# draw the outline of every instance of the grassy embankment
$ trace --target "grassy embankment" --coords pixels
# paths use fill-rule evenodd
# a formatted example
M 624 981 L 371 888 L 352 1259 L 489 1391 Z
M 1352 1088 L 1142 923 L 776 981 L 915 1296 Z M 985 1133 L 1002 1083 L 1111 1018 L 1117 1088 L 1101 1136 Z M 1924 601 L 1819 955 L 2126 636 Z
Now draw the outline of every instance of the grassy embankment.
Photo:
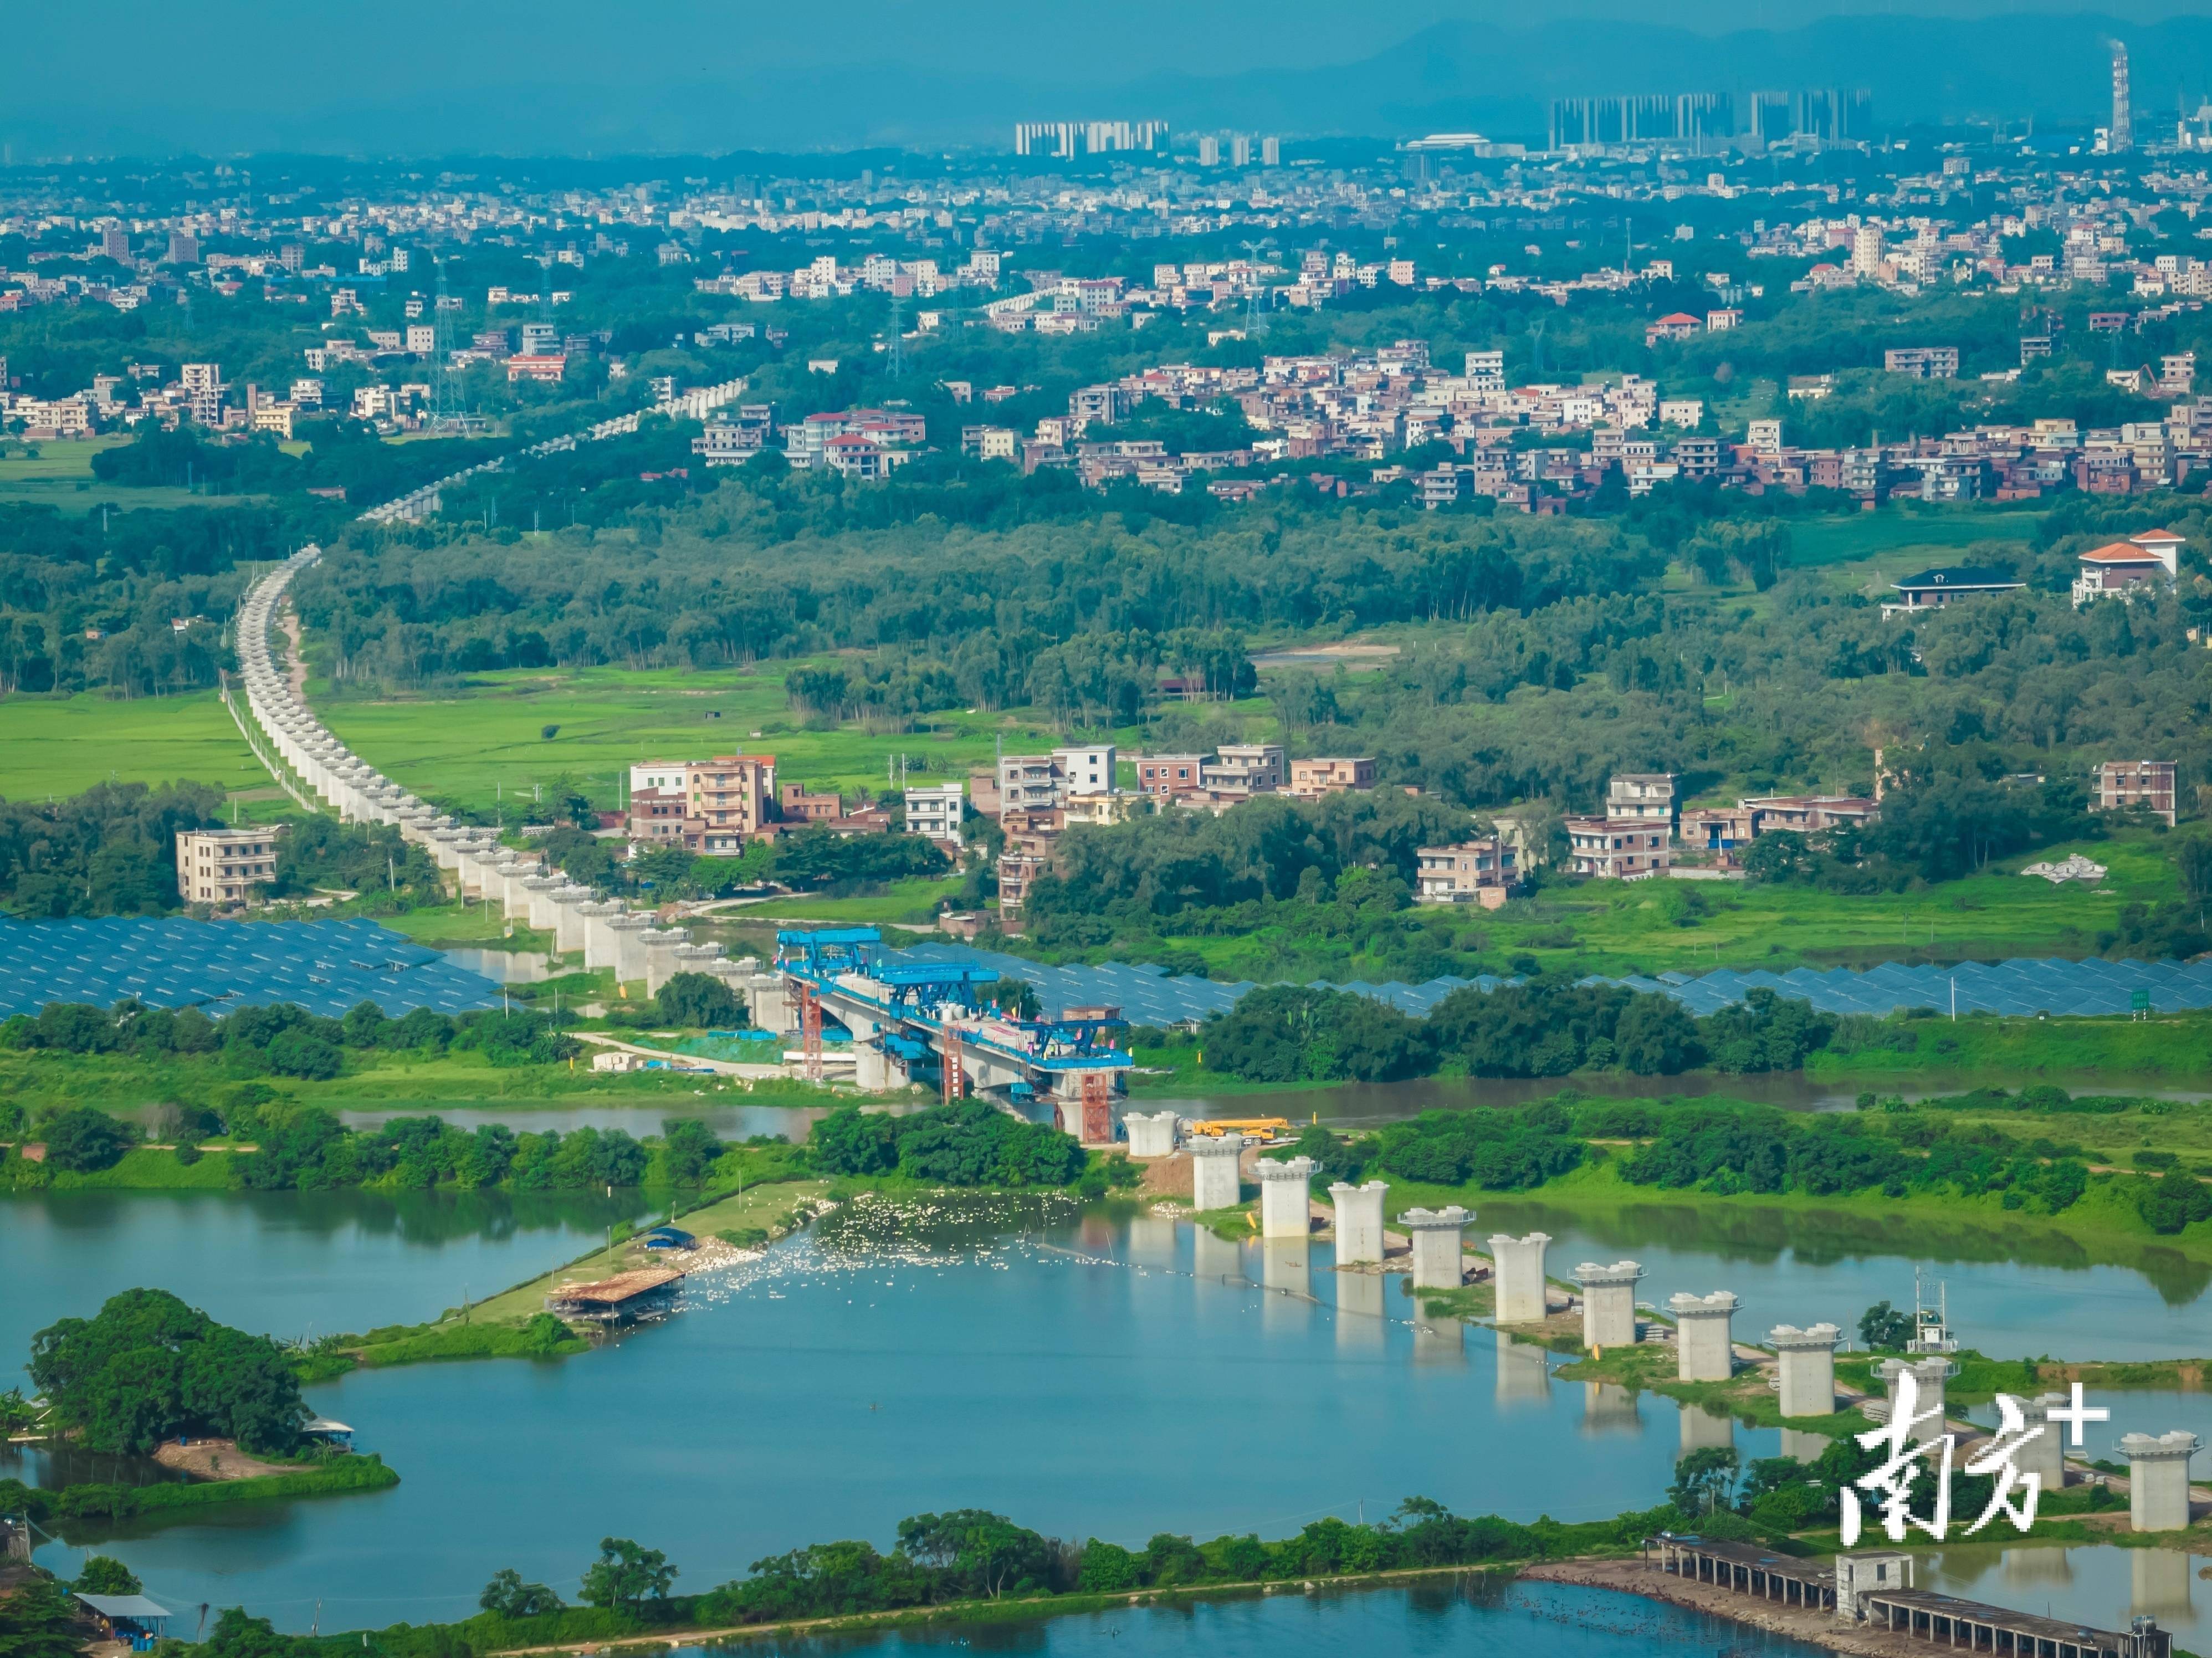
M 478 1052 L 347 1050 L 345 1073 L 331 1081 L 312 1082 L 278 1077 L 252 1078 L 289 1102 L 339 1111 L 365 1109 L 432 1112 L 501 1108 L 538 1109 L 569 1105 L 666 1102 L 676 1115 L 696 1108 L 696 1102 L 820 1107 L 831 1102 L 828 1091 L 799 1079 L 767 1078 L 754 1082 L 696 1072 L 600 1072 L 592 1070 L 588 1052 L 571 1065 L 494 1066 Z M 167 1102 L 210 1104 L 241 1079 L 218 1055 L 144 1059 L 133 1055 L 0 1050 L 0 1094 L 33 1113 L 85 1104 L 148 1122 Z M 141 1150 L 126 1155 L 124 1163 L 94 1175 L 56 1175 L 56 1186 L 198 1186 L 209 1181 L 196 1164 L 169 1174 L 149 1160 L 174 1157 Z M 209 1162 L 219 1155 L 220 1142 L 210 1142 Z M 638 1032 L 612 1033 L 632 1041 Z
M 1479 1204 L 1486 1218 L 1510 1230 L 1541 1226 L 1546 1213 L 1598 1222 L 1634 1210 L 1641 1220 L 1673 1217 L 1680 1243 L 1784 1247 L 1816 1234 L 1826 1243 L 1896 1251 L 1900 1227 L 1908 1229 L 1917 1253 L 1966 1260 L 2014 1260 L 2036 1263 L 2130 1265 L 2156 1276 L 2166 1266 L 2196 1272 L 2212 1260 L 2212 1220 L 2167 1236 L 2153 1233 L 2129 1195 L 2130 1175 L 2093 1175 L 2082 1198 L 2057 1215 L 2003 1209 L 2000 1193 L 1964 1197 L 1954 1192 L 1916 1192 L 1894 1199 L 1873 1191 L 1839 1196 L 1721 1194 L 1634 1185 L 1621 1178 L 1617 1159 L 1591 1162 L 1529 1192 L 1504 1193 L 1392 1181 L 1387 1203 L 1393 1217 L 1407 1207 Z
M 2198 1089 L 2212 1076 L 2212 1012 L 2181 1012 L 2136 1020 L 2124 1017 L 2051 1019 L 1988 1015 L 1911 1020 L 1903 1024 L 1914 1045 L 1908 1050 L 1817 1051 L 1808 1058 L 1803 1074 L 1809 1082 L 1854 1091 L 1956 1090 L 2044 1079 L 2059 1081 L 2075 1092 L 2125 1092 L 2133 1088 Z M 1203 1042 L 1138 1046 L 1133 1052 L 1140 1072 L 1131 1078 L 1131 1092 L 1139 1096 L 1309 1095 L 1318 1110 L 1331 1084 L 1306 1080 L 1279 1083 L 1250 1083 L 1206 1067 Z M 1555 1078 L 1558 1085 L 1629 1083 L 1661 1098 L 1684 1081 L 1684 1077 L 1633 1077 L 1615 1071 Z M 2212 1137 L 2177 1142 L 2177 1149 L 2212 1150 Z M 1693 1074 L 1727 1085 L 1728 1079 L 1705 1072 Z M 1280 1114 L 1254 1107 L 1254 1114 Z
M 2123 906 L 2177 899 L 2179 883 L 2163 835 L 2130 828 L 2105 840 L 2057 846 L 2003 860 L 1975 875 L 1910 892 L 1845 896 L 1799 886 L 1729 883 L 1583 883 L 1549 888 L 1466 921 L 1458 930 L 1479 933 L 1480 950 L 1500 962 L 1528 957 L 1541 970 L 1615 975 L 1759 968 L 1777 972 L 1898 962 L 1923 963 L 2051 956 L 2076 958 L 2098 954 L 2100 932 L 2116 929 Z M 1210 977 L 1225 981 L 1310 976 L 1283 967 L 1297 962 L 1302 943 L 1294 919 L 1229 935 L 1179 934 L 1163 927 L 1162 941 L 1204 958 Z M 2058 886 L 2018 873 L 2025 865 L 2078 851 L 2106 865 L 2108 877 L 2094 889 L 2072 882 Z M 1355 956 L 1350 976 L 1389 977 L 1387 963 Z
M 70 1524 L 72 1540 L 82 1541 L 82 1528 L 131 1521 L 188 1519 L 204 1509 L 247 1503 L 352 1494 L 386 1490 L 400 1483 L 400 1476 L 376 1455 L 343 1456 L 279 1473 L 237 1479 L 160 1482 L 143 1485 L 83 1485 L 33 1493 L 27 1488 L 10 1490 L 9 1495 L 41 1520 Z
M 325 1380 L 355 1368 L 384 1368 L 415 1363 L 493 1357 L 557 1357 L 589 1350 L 591 1339 L 565 1328 L 556 1333 L 544 1320 L 544 1296 L 558 1283 L 590 1281 L 647 1265 L 687 1265 L 684 1258 L 652 1258 L 623 1228 L 613 1242 L 466 1308 L 449 1308 L 437 1318 L 418 1325 L 386 1327 L 324 1342 L 301 1361 L 303 1380 Z M 702 1239 L 750 1248 L 787 1235 L 810 1218 L 830 1188 L 823 1181 L 784 1181 L 707 1196 L 690 1208 L 677 1207 L 678 1224 Z

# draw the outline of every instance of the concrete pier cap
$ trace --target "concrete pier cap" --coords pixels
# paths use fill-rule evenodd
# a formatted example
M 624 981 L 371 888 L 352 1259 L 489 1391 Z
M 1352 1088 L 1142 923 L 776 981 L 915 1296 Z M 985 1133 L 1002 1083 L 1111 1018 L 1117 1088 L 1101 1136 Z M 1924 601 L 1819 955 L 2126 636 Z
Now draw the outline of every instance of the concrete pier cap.
M 1573 1277 L 1581 1291 L 1583 1306 L 1583 1345 L 1593 1351 L 1635 1345 L 1639 1335 L 1635 1303 L 1637 1285 L 1645 1275 L 1645 1269 L 1638 1262 L 1626 1260 L 1607 1266 L 1586 1262 L 1577 1266 Z
M 1802 1329 L 1788 1324 L 1776 1327 L 1769 1332 L 1769 1342 L 1778 1354 L 1780 1389 L 1779 1411 L 1784 1418 L 1832 1415 L 1835 1409 L 1833 1354 L 1842 1334 L 1837 1325 L 1821 1322 Z
M 1474 1219 L 1474 1212 L 1456 1205 L 1437 1211 L 1418 1208 L 1406 1210 L 1399 1218 L 1399 1224 L 1408 1232 L 1412 1243 L 1413 1288 L 1456 1289 L 1463 1283 L 1463 1229 Z
M 1546 1253 L 1551 1239 L 1548 1234 L 1534 1232 L 1517 1239 L 1500 1233 L 1488 1239 L 1494 1265 L 1495 1320 L 1501 1324 L 1541 1322 L 1547 1315 Z
M 1179 1117 L 1172 1110 L 1155 1114 L 1126 1113 L 1122 1119 L 1127 1134 L 1128 1155 L 1134 1158 L 1160 1158 L 1173 1154 Z
M 1333 1182 L 1328 1189 L 1334 1210 L 1335 1256 L 1338 1265 L 1382 1264 L 1385 1255 L 1384 1205 L 1389 1184 L 1378 1179 L 1357 1187 L 1343 1182 Z
M 2179 1429 L 2160 1436 L 2130 1432 L 2122 1436 L 2118 1445 L 2130 1467 L 2130 1524 L 2136 1532 L 2179 1531 L 2190 1525 L 2189 1461 L 2203 1444 L 2197 1435 Z
M 1244 1139 L 1239 1134 L 1226 1133 L 1217 1136 L 1198 1136 L 1191 1141 L 1194 1208 L 1200 1212 L 1236 1207 L 1241 1200 L 1239 1163 Z
M 1261 1231 L 1263 1238 L 1306 1238 L 1311 1235 L 1310 1180 L 1317 1166 L 1312 1158 L 1299 1157 L 1283 1161 L 1262 1160 L 1255 1166 L 1261 1188 Z
M 1722 1290 L 1703 1297 L 1680 1291 L 1672 1297 L 1668 1306 L 1677 1321 L 1678 1380 L 1693 1382 L 1727 1381 L 1732 1376 L 1734 1369 L 1732 1318 L 1739 1304 L 1736 1295 Z
M 1915 1378 L 1917 1398 L 1912 1413 L 1919 1424 L 1910 1430 L 1916 1442 L 1941 1437 L 1947 1412 L 1946 1383 L 1957 1371 L 1956 1362 L 1942 1355 L 1916 1359 L 1886 1358 L 1875 1365 L 1874 1373 L 1885 1383 L 1893 1412 L 1899 1407 L 1899 1378 L 1908 1372 Z
M 2019 1446 L 2014 1455 L 2014 1466 L 2023 1475 L 2032 1473 L 2039 1476 L 2044 1491 L 2056 1491 L 2064 1488 L 2065 1424 L 2051 1420 L 2050 1411 L 2070 1405 L 2070 1395 L 2052 1392 L 2021 1402 L 2024 1427 L 2035 1432 Z

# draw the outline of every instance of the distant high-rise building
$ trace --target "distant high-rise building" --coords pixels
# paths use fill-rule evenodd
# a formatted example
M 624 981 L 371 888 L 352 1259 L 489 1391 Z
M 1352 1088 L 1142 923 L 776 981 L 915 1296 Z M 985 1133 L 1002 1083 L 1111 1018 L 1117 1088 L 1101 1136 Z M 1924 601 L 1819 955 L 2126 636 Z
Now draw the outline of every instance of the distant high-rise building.
M 105 258 L 119 262 L 128 262 L 131 256 L 129 235 L 125 229 L 118 226 L 106 228 L 102 235 L 102 252 Z
M 2127 49 L 2122 42 L 2112 41 L 2112 114 L 2107 142 L 2107 152 L 2117 154 L 2132 149 L 2132 121 L 2130 64 Z
M 1169 125 L 1164 121 L 1054 121 L 1019 123 L 1015 129 L 1015 153 L 1018 155 L 1066 160 L 1083 155 L 1097 155 L 1127 151 L 1153 151 L 1164 147 L 1169 137 Z
M 1881 231 L 1877 226 L 1862 225 L 1854 231 L 1850 266 L 1854 275 L 1870 279 L 1877 274 L 1885 258 Z
M 1870 137 L 1870 100 L 1866 90 L 1828 88 L 1791 93 L 1770 91 L 1748 94 L 1741 104 L 1729 94 L 1714 92 L 1565 97 L 1553 100 L 1550 106 L 1549 147 L 1609 146 L 1672 141 L 1697 146 L 1742 136 L 1776 144 L 1802 135 L 1829 142 L 1857 141 Z
M 1252 140 L 1248 135 L 1241 134 L 1231 135 L 1231 164 L 1241 168 L 1251 165 L 1253 149 Z
M 1199 138 L 1198 161 L 1200 166 L 1209 167 L 1218 166 L 1220 160 L 1220 148 L 1218 137 L 1208 135 Z
M 199 249 L 197 237 L 188 232 L 173 231 L 168 237 L 167 260 L 173 264 L 193 264 L 199 260 Z
M 1281 164 L 1280 138 L 1277 137 L 1267 137 L 1261 139 L 1261 162 L 1264 167 L 1276 167 Z

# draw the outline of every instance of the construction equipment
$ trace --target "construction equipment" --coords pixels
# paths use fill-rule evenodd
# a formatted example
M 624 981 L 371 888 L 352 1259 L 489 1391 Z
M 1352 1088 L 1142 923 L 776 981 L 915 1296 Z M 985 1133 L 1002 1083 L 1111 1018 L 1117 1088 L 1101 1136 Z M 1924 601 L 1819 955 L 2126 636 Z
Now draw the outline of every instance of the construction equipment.
M 1266 1118 L 1200 1120 L 1189 1122 L 1185 1127 L 1190 1135 L 1214 1138 L 1229 1133 L 1240 1134 L 1247 1139 L 1270 1141 L 1291 1139 L 1291 1127 L 1288 1120 L 1277 1117 Z

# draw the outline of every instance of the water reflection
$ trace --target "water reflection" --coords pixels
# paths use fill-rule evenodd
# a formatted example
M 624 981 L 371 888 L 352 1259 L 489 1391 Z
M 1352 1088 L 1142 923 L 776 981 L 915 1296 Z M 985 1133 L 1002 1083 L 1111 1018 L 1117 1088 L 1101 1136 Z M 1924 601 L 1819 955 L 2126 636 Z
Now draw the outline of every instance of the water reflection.
M 787 1658 L 935 1658 L 954 1649 L 1039 1655 L 1037 1658 L 1127 1658 L 1134 1651 L 1156 1658 L 1324 1658 L 1348 1653 L 1451 1653 L 1465 1658 L 1636 1658 L 1651 1653 L 1724 1654 L 1732 1658 L 1818 1658 L 1821 1649 L 1708 1616 L 1609 1592 L 1473 1576 L 1382 1589 L 1253 1594 L 973 1625 L 937 1625 L 777 1640 L 775 1651 Z M 678 1649 L 671 1658 L 706 1658 L 696 1649 Z
M 829 1114 L 826 1107 L 753 1106 L 726 1103 L 731 1096 L 710 1094 L 693 1097 L 661 1099 L 649 1103 L 580 1096 L 573 1105 L 531 1108 L 454 1107 L 444 1101 L 396 1102 L 377 1108 L 349 1109 L 337 1114 L 347 1127 L 370 1131 L 394 1118 L 434 1115 L 450 1126 L 470 1131 L 494 1123 L 521 1133 L 570 1132 L 586 1126 L 600 1131 L 620 1130 L 638 1139 L 661 1133 L 667 1120 L 681 1118 L 698 1119 L 725 1141 L 740 1141 L 757 1136 L 781 1137 L 799 1144 L 805 1139 L 814 1121 Z
M 1616 1384 L 1595 1382 L 1583 1383 L 1584 1400 L 1582 1424 L 1583 1433 L 1593 1436 L 1612 1434 L 1640 1434 L 1643 1430 L 1640 1394 Z M 1789 1431 L 1784 1430 L 1785 1455 L 1788 1452 Z
M 1685 1404 L 1678 1407 L 1680 1452 L 1686 1456 L 1693 1451 L 1708 1448 L 1729 1449 L 1735 1447 L 1736 1422 L 1729 1416 L 1712 1414 L 1699 1406 Z
M 1805 1326 L 1824 1319 L 1851 1330 L 1861 1311 L 1879 1299 L 1909 1305 L 1914 1263 L 1927 1264 L 1948 1286 L 1952 1327 L 1967 1345 L 1995 1355 L 2133 1360 L 2197 1355 L 2204 1346 L 2202 1321 L 2192 1306 L 2212 1284 L 2212 1264 L 2163 1247 L 2100 1238 L 2098 1255 L 2069 1235 L 2045 1228 L 1967 1225 L 1912 1216 L 1908 1233 L 1888 1216 L 1842 1210 L 1722 1209 L 1654 1202 L 1583 1212 L 1527 1197 L 1499 1195 L 1480 1203 L 1482 1226 L 1519 1235 L 1537 1229 L 1553 1236 L 1553 1260 L 1636 1258 L 1648 1267 L 1647 1292 L 1662 1302 L 1675 1290 L 1730 1289 L 1742 1299 L 1735 1327 L 1756 1338 L 1779 1322 Z
M 68 1533 L 125 1558 L 157 1599 L 247 1605 L 301 1629 L 323 1604 L 325 1627 L 465 1615 L 490 1572 L 509 1565 L 568 1594 L 601 1535 L 627 1535 L 677 1555 L 687 1582 L 708 1585 L 741 1573 L 750 1561 L 811 1540 L 862 1536 L 883 1544 L 902 1515 L 950 1507 L 987 1507 L 1054 1534 L 1140 1544 L 1156 1532 L 1287 1533 L 1321 1515 L 1386 1514 L 1408 1494 L 1429 1495 L 1462 1512 L 1582 1520 L 1650 1505 L 1666 1487 L 1679 1447 L 1665 1415 L 1590 1443 L 1583 1390 L 1551 1387 L 1546 1353 L 1421 1316 L 1401 1278 L 1334 1272 L 1327 1242 L 1232 1243 L 1189 1227 L 1138 1226 L 1056 1199 L 931 1203 L 911 1213 L 869 1199 L 846 1204 L 811 1235 L 687 1283 L 678 1315 L 568 1363 L 428 1366 L 356 1374 L 310 1391 L 313 1407 L 352 1423 L 404 1475 L 399 1487 L 362 1498 L 269 1506 L 155 1530 Z M 546 1455 L 545 1446 L 573 1442 L 589 1424 L 589 1455 Z M 1746 1450 L 1771 1455 L 1777 1435 L 1751 1430 Z M 1099 1445 L 1141 1447 L 1140 1456 L 1100 1458 Z M 48 1546 L 40 1558 L 63 1568 L 70 1552 Z
M 1547 1403 L 1550 1394 L 1550 1367 L 1544 1350 L 1519 1340 L 1504 1329 L 1492 1329 L 1496 1361 L 1495 1397 L 1501 1406 Z M 1434 1321 L 1440 1332 L 1448 1321 Z
M 541 952 L 474 948 L 450 948 L 441 951 L 452 965 L 503 984 L 542 982 L 564 970 Z
M 1335 1317 L 1336 1342 L 1340 1351 L 1377 1351 L 1383 1346 L 1385 1308 L 1383 1279 L 1380 1274 L 1353 1271 L 1339 1271 L 1333 1274 L 1336 1297 Z
M 1921 1554 L 1920 1586 L 2100 1629 L 2124 1630 L 2134 1615 L 2152 1615 L 2173 1637 L 2177 1649 L 2202 1652 L 2212 1637 L 2212 1611 L 2196 1599 L 2201 1558 L 2178 1550 L 2125 1548 L 2109 1546 L 2069 1547 L 1966 1545 Z
M 479 1300 L 574 1257 L 613 1222 L 637 1218 L 641 1201 L 632 1194 L 467 1193 L 387 1193 L 356 1190 L 316 1193 L 52 1192 L 15 1194 L 0 1206 L 0 1254 L 9 1289 L 0 1300 L 0 1366 L 19 1363 L 34 1333 L 60 1317 L 88 1315 L 110 1296 L 132 1287 L 167 1288 L 229 1324 L 283 1336 L 356 1330 L 431 1318 L 468 1296 Z

